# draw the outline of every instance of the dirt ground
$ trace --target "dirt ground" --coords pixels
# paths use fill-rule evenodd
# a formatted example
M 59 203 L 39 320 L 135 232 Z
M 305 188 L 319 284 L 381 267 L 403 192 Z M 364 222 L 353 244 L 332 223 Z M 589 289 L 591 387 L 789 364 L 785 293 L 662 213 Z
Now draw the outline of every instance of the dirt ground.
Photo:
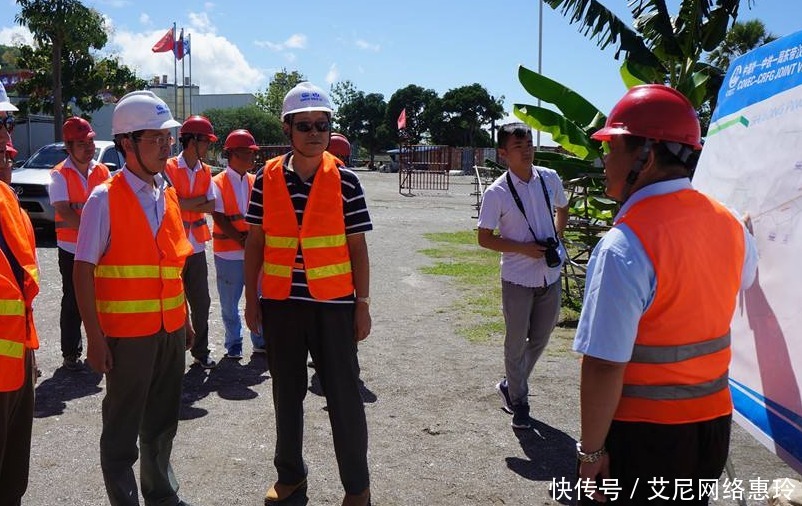
M 534 431 L 512 431 L 493 386 L 503 372 L 501 343 L 472 344 L 455 334 L 456 315 L 452 305 L 462 294 L 448 279 L 422 275 L 418 269 L 433 262 L 418 252 L 431 244 L 421 235 L 426 232 L 467 230 L 474 227 L 470 178 L 454 177 L 449 192 L 419 192 L 413 197 L 398 194 L 398 175 L 361 171 L 375 228 L 368 236 L 372 267 L 373 333 L 359 348 L 370 439 L 369 454 L 374 505 L 522 505 L 570 503 L 566 498 L 552 499 L 549 490 L 553 479 L 572 479 L 575 463 L 574 446 L 578 433 L 578 358 L 570 351 L 571 329 L 557 329 L 531 380 L 532 415 L 539 421 Z M 182 498 L 195 505 L 259 505 L 276 474 L 273 467 L 274 421 L 269 378 L 264 361 L 251 356 L 248 342 L 242 363 L 227 362 L 212 371 L 189 369 L 185 377 L 182 416 L 172 458 Z M 73 373 L 61 368 L 58 327 L 60 288 L 55 246 L 50 239 L 39 250 L 43 285 L 34 310 L 43 346 L 37 356 L 44 373 L 38 384 L 29 490 L 22 503 L 29 505 L 107 505 L 100 471 L 98 449 L 104 381 L 91 372 Z M 309 469 L 309 492 L 297 504 L 339 504 L 342 494 L 333 453 L 327 410 L 312 368 L 306 406 L 305 456 Z M 799 476 L 736 426 L 733 435 L 731 457 L 739 478 L 745 481 Z M 222 356 L 223 331 L 209 252 L 212 301 L 210 336 L 215 359 Z M 736 504 L 731 500 L 718 500 L 716 504 Z

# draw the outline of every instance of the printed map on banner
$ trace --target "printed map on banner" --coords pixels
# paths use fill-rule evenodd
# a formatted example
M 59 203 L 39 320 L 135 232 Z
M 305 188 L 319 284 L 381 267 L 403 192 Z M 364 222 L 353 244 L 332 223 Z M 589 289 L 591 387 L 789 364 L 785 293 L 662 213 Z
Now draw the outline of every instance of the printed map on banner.
M 735 420 L 798 472 L 802 472 L 802 310 L 802 117 L 802 32 L 797 32 L 753 51 L 733 61 L 723 83 L 693 185 L 741 213 L 749 215 L 757 242 L 760 259 L 756 283 L 739 298 L 732 326 L 733 358 L 730 383 L 736 410 Z

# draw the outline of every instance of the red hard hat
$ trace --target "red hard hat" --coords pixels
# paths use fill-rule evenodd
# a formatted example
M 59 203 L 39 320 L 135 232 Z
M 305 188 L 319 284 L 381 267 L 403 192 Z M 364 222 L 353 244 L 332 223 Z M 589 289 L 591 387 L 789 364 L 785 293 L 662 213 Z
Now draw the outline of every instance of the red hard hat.
M 214 134 L 214 130 L 212 125 L 208 118 L 200 115 L 192 115 L 187 118 L 182 125 L 179 131 L 179 135 L 182 136 L 186 134 L 195 135 L 202 135 L 208 137 L 211 142 L 216 142 L 219 138 Z
M 13 159 L 18 155 L 18 152 L 16 148 L 15 149 L 10 139 L 9 141 L 6 145 L 6 150 L 7 156 Z
M 614 135 L 632 135 L 660 141 L 675 142 L 691 146 L 695 149 L 701 149 L 701 131 L 697 113 L 688 99 L 675 89 L 659 84 L 649 84 L 632 87 L 613 108 L 603 128 L 591 135 L 594 140 L 609 141 Z
M 62 126 L 62 134 L 64 142 L 71 142 L 75 141 L 80 142 L 93 139 L 96 135 L 88 121 L 82 118 L 73 116 L 67 119 Z
M 227 137 L 224 144 L 224 150 L 231 150 L 241 148 L 246 148 L 255 151 L 260 150 L 252 134 L 247 129 L 238 129 L 231 132 Z
M 351 152 L 351 147 L 347 138 L 343 135 L 339 133 L 332 133 L 331 135 L 330 142 L 327 149 L 330 153 L 339 158 L 346 158 L 350 156 Z

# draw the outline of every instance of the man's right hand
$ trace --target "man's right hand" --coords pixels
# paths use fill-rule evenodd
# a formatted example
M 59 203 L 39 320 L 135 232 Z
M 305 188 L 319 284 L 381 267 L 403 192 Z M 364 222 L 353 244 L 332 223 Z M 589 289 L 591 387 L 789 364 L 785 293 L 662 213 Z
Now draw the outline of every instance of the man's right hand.
M 246 323 L 250 331 L 258 335 L 262 335 L 262 317 L 261 306 L 258 301 L 254 303 L 246 300 L 245 311 L 245 315 Z
M 523 254 L 532 258 L 543 258 L 545 253 L 546 247 L 539 244 L 535 242 L 530 242 L 521 244 L 521 249 L 519 252 Z
M 110 371 L 113 366 L 113 358 L 106 337 L 102 335 L 95 338 L 87 339 L 88 343 L 87 356 L 87 361 L 92 369 L 99 373 L 104 374 Z

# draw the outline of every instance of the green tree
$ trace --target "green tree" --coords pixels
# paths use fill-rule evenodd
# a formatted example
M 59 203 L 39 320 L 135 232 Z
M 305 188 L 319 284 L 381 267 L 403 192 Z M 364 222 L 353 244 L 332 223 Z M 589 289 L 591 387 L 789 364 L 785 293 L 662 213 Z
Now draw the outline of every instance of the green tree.
M 354 89 L 349 100 L 339 105 L 335 114 L 335 118 L 340 129 L 349 139 L 356 140 L 360 146 L 367 150 L 372 165 L 375 153 L 392 145 L 392 137 L 385 121 L 386 117 L 387 105 L 382 94 L 376 93 L 365 94 L 365 93 Z
M 31 71 L 32 76 L 19 84 L 17 88 L 18 94 L 30 97 L 19 104 L 20 114 L 26 116 L 33 113 L 42 112 L 55 115 L 57 109 L 66 115 L 73 115 L 75 105 L 85 117 L 91 118 L 91 112 L 101 108 L 106 97 L 111 99 L 118 98 L 130 91 L 142 89 L 147 85 L 146 81 L 139 79 L 129 67 L 121 64 L 117 58 L 109 57 L 98 60 L 84 50 L 62 52 L 63 97 L 68 97 L 60 108 L 55 107 L 56 102 L 50 91 L 51 77 L 48 71 L 51 67 L 49 49 L 21 46 L 18 64 Z M 61 123 L 57 129 L 61 132 Z
M 295 70 L 289 72 L 285 67 L 280 71 L 276 72 L 264 92 L 256 92 L 256 104 L 264 110 L 280 119 L 283 100 L 288 91 L 301 82 L 306 81 L 304 75 Z
M 425 89 L 414 84 L 410 84 L 404 88 L 397 90 L 390 98 L 387 105 L 387 112 L 385 121 L 392 140 L 396 143 L 400 140 L 397 125 L 397 119 L 402 111 L 406 108 L 406 132 L 409 142 L 418 143 L 430 133 L 430 129 L 436 120 L 440 108 L 437 93 L 431 89 Z
M 452 146 L 491 147 L 494 143 L 488 131 L 484 130 L 482 126 L 489 126 L 504 117 L 503 98 L 494 99 L 481 84 L 475 83 L 471 85 L 452 89 L 444 94 L 440 102 L 440 117 L 433 121 L 431 126 L 432 142 L 436 144 L 444 144 Z
M 18 70 L 18 60 L 20 53 L 19 47 L 13 46 L 0 45 L 0 64 L 3 72 L 9 72 Z
M 767 31 L 765 25 L 762 21 L 755 19 L 744 22 L 735 22 L 732 27 L 727 33 L 723 41 L 712 51 L 708 54 L 706 58 L 708 62 L 726 71 L 729 67 L 731 61 L 751 50 L 773 41 L 778 37 Z
M 64 53 L 71 53 L 71 61 L 83 64 L 86 60 L 81 53 L 88 55 L 90 49 L 100 49 L 107 43 L 107 37 L 102 16 L 98 11 L 86 7 L 79 0 L 16 0 L 21 9 L 14 19 L 17 23 L 28 28 L 32 32 L 35 42 L 40 48 L 49 51 L 50 61 L 49 73 L 52 81 L 49 92 L 52 96 L 54 123 L 54 138 L 61 141 L 61 126 L 63 122 L 64 111 L 63 88 L 62 90 Z M 36 89 L 39 97 L 48 94 L 48 90 Z
M 339 123 L 339 120 L 336 111 L 357 99 L 359 92 L 353 82 L 349 80 L 345 80 L 333 84 L 331 88 L 330 97 L 333 103 L 335 110 L 335 114 L 333 120 L 337 129 L 341 130 L 345 130 L 345 125 Z
M 614 14 L 597 0 L 544 0 L 547 4 L 568 16 L 571 23 L 579 23 L 581 31 L 595 40 L 601 49 L 614 44 L 616 48 L 616 60 L 622 53 L 626 56 L 620 71 L 627 86 L 646 83 L 658 83 L 670 85 L 685 94 L 698 110 L 703 106 L 713 108 L 725 71 L 702 61 L 704 54 L 714 50 L 724 39 L 729 27 L 737 18 L 741 0 L 680 0 L 677 15 L 670 15 L 667 0 L 632 0 L 628 3 L 633 19 L 632 27 Z
M 202 114 L 210 120 L 219 139 L 213 147 L 217 152 L 222 151 L 225 139 L 230 132 L 237 129 L 246 129 L 250 131 L 259 145 L 283 144 L 287 142 L 283 133 L 280 121 L 277 117 L 254 104 L 242 107 L 222 109 L 212 109 L 206 110 Z

